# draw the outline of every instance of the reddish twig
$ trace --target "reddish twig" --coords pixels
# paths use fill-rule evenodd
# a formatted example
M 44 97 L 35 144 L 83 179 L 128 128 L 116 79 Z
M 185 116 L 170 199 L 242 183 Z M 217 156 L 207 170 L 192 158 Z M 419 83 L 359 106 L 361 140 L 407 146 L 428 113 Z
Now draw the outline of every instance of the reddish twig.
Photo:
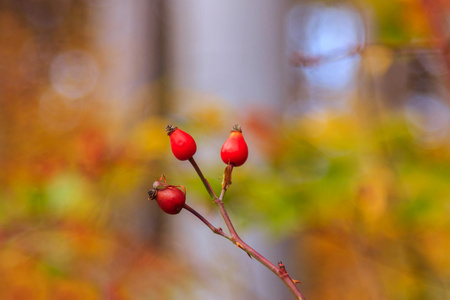
M 209 221 L 187 204 L 184 204 L 184 208 L 193 214 L 198 218 L 206 225 L 210 228 L 213 233 L 220 235 L 228 239 L 228 240 L 232 240 L 232 238 L 227 234 L 223 232 L 222 228 L 219 227 L 217 228 L 210 223 Z
M 296 298 L 301 300 L 305 300 L 305 298 L 297 287 L 296 283 L 300 283 L 300 281 L 292 279 L 286 270 L 285 266 L 280 262 L 276 265 L 271 262 L 241 239 L 238 234 L 233 225 L 225 208 L 223 201 L 222 202 L 226 190 L 231 183 L 231 180 L 224 180 L 222 191 L 219 198 L 215 194 L 210 185 L 193 158 L 189 159 L 208 192 L 218 207 L 223 218 L 230 233 L 230 235 L 224 234 L 221 228 L 216 228 L 207 221 L 206 219 L 193 209 L 186 205 L 184 207 L 196 216 L 204 223 L 215 233 L 225 237 L 235 244 L 239 248 L 246 252 L 250 258 L 254 258 L 270 270 L 282 280 Z M 232 167 L 228 166 L 225 172 L 225 177 L 231 178 Z
M 289 58 L 290 65 L 294 67 L 301 67 L 306 68 L 311 67 L 315 67 L 320 65 L 337 61 L 357 55 L 364 55 L 367 49 L 374 46 L 378 46 L 386 48 L 396 55 L 401 56 L 428 55 L 441 55 L 445 56 L 448 52 L 448 48 L 447 45 L 439 40 L 430 40 L 423 43 L 411 43 L 407 45 L 401 45 L 382 43 L 373 43 L 357 45 L 335 50 L 321 55 L 308 55 L 297 51 L 292 53 Z
M 196 171 L 201 180 L 209 194 L 212 200 L 217 199 L 217 197 L 214 192 L 212 188 L 207 180 L 203 175 L 201 171 L 193 157 L 192 156 L 189 160 L 189 161 Z
M 312 67 L 317 66 L 321 64 L 328 63 L 340 60 L 351 56 L 356 55 L 361 53 L 364 47 L 363 45 L 358 45 L 356 46 L 343 49 L 339 49 L 331 53 L 315 56 L 309 56 L 302 53 L 298 51 L 293 52 L 289 58 L 289 62 L 292 66 L 299 67 Z

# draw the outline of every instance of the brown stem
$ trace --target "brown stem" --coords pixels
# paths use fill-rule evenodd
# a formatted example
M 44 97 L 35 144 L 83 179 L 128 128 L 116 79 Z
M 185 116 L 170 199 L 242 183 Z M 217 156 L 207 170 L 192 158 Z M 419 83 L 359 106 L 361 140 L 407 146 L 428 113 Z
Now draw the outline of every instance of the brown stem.
M 217 197 L 214 192 L 212 188 L 207 180 L 202 173 L 196 162 L 192 156 L 189 160 L 189 161 L 192 165 L 196 171 L 201 180 L 209 194 L 212 200 L 217 199 Z
M 231 236 L 231 241 L 237 246 L 246 252 L 250 256 L 254 258 L 278 276 L 298 299 L 305 299 L 304 297 L 298 289 L 295 283 L 284 268 L 280 268 L 275 265 L 242 240 L 238 235 L 229 217 L 222 201 L 218 199 L 214 201 L 218 206 L 221 214 L 230 232 Z
M 184 204 L 184 208 L 193 214 L 199 219 L 206 225 L 210 228 L 213 233 L 220 235 L 228 239 L 228 240 L 232 240 L 232 238 L 228 235 L 223 232 L 222 228 L 217 228 L 214 226 L 199 213 L 193 209 L 193 208 L 186 204 Z
M 193 166 L 208 192 L 210 196 L 214 201 L 216 203 L 229 231 L 231 236 L 226 235 L 221 228 L 216 228 L 197 212 L 186 204 L 184 207 L 192 213 L 210 228 L 215 233 L 223 236 L 231 241 L 238 247 L 246 252 L 249 256 L 254 258 L 278 276 L 286 285 L 297 299 L 304 300 L 306 299 L 304 297 L 296 286 L 296 282 L 290 277 L 281 261 L 278 267 L 272 263 L 242 240 L 237 233 L 229 217 L 222 200 L 229 185 L 223 185 L 219 199 L 212 189 L 209 183 L 192 157 L 188 160 Z M 232 167 L 231 167 L 228 174 L 231 178 Z

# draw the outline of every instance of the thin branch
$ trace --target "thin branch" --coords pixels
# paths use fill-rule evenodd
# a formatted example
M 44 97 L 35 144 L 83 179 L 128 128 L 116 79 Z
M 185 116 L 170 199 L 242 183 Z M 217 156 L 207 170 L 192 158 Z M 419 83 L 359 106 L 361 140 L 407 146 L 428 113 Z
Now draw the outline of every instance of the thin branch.
M 363 47 L 362 45 L 356 45 L 358 46 L 341 49 L 336 50 L 331 53 L 328 53 L 323 55 L 313 56 L 309 56 L 299 51 L 293 52 L 289 58 L 289 62 L 292 66 L 297 67 L 312 67 L 317 66 L 321 64 L 328 63 L 352 56 L 358 54 L 360 54 Z
M 231 241 L 238 247 L 246 252 L 250 256 L 254 258 L 278 276 L 298 299 L 305 299 L 297 287 L 294 280 L 290 277 L 285 268 L 281 269 L 275 265 L 254 249 L 242 240 L 237 233 L 231 221 L 225 208 L 222 200 L 218 199 L 214 201 L 218 206 L 221 214 L 230 232 L 231 236 Z M 224 188 L 221 192 L 224 193 Z
M 217 228 L 214 226 L 206 219 L 199 213 L 193 209 L 193 208 L 186 204 L 184 204 L 184 208 L 193 214 L 199 219 L 206 225 L 210 228 L 213 233 L 220 235 L 226 238 L 231 241 L 233 239 L 229 235 L 223 232 L 222 228 L 219 227 Z
M 299 51 L 295 51 L 290 55 L 289 60 L 290 65 L 294 67 L 315 67 L 319 65 L 337 61 L 357 55 L 364 55 L 367 50 L 371 47 L 376 46 L 384 47 L 392 51 L 396 55 L 402 56 L 425 55 L 445 55 L 448 51 L 448 47 L 440 41 L 431 40 L 425 43 L 412 43 L 406 46 L 393 44 L 379 43 L 375 43 L 363 44 L 337 49 L 328 53 L 317 55 L 308 55 Z
M 193 157 L 192 156 L 189 160 L 189 161 L 192 165 L 196 171 L 201 180 L 209 194 L 212 200 L 217 199 L 217 197 L 212 188 L 207 180 L 204 176 L 197 164 Z
M 237 246 L 246 252 L 251 256 L 257 260 L 268 268 L 278 276 L 280 272 L 279 268 L 272 263 L 242 240 L 237 233 L 228 215 L 224 206 L 223 202 L 219 200 L 215 201 L 218 206 L 222 216 L 229 229 L 231 234 L 232 242 Z
M 228 187 L 231 185 L 231 173 L 233 168 L 229 166 L 225 169 L 225 176 L 229 178 L 229 180 L 224 178 L 224 183 L 222 186 L 222 190 L 219 199 L 216 195 L 193 158 L 188 159 L 195 169 L 212 199 L 216 203 L 230 233 L 230 236 L 223 233 L 222 229 L 215 227 L 200 214 L 186 204 L 184 207 L 198 218 L 205 224 L 215 233 L 220 235 L 226 238 L 235 244 L 239 248 L 246 252 L 250 258 L 254 258 L 278 276 L 285 284 L 296 298 L 301 300 L 305 300 L 305 298 L 299 290 L 296 285 L 299 281 L 292 279 L 287 272 L 283 264 L 280 261 L 278 266 L 275 265 L 242 240 L 237 233 L 229 217 L 222 200 Z

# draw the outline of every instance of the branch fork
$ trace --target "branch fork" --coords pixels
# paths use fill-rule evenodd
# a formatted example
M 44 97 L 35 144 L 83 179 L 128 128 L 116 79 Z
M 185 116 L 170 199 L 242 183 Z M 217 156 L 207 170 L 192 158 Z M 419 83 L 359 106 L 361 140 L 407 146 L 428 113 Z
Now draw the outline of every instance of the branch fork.
M 216 195 L 208 181 L 207 180 L 192 156 L 189 161 L 196 171 L 212 200 L 217 205 L 222 216 L 230 233 L 230 234 L 225 233 L 222 228 L 214 226 L 199 213 L 185 203 L 184 208 L 193 214 L 207 226 L 212 232 L 229 240 L 239 248 L 246 252 L 249 257 L 255 259 L 265 266 L 279 277 L 285 284 L 296 298 L 300 300 L 305 300 L 305 298 L 297 287 L 297 283 L 302 283 L 299 281 L 291 278 L 282 262 L 278 262 L 278 266 L 272 263 L 242 240 L 237 233 L 232 223 L 224 206 L 223 199 L 227 190 L 231 184 L 231 176 L 233 169 L 233 165 L 229 164 L 225 167 L 221 193 L 219 197 Z

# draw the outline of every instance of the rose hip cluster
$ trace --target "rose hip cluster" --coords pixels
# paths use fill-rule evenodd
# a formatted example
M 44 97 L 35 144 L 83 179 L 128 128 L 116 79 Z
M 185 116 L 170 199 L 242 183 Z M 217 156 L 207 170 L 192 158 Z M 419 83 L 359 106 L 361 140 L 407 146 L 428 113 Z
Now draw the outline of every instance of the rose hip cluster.
M 276 265 L 271 262 L 243 241 L 239 236 L 234 227 L 224 206 L 223 199 L 227 190 L 231 184 L 231 176 L 234 167 L 238 167 L 244 164 L 248 157 L 248 148 L 243 136 L 240 126 L 235 125 L 229 136 L 223 145 L 220 151 L 221 160 L 226 164 L 222 184 L 222 188 L 219 198 L 215 193 L 195 161 L 194 156 L 197 150 L 197 146 L 195 141 L 192 136 L 176 127 L 169 125 L 166 130 L 170 138 L 171 148 L 173 153 L 176 158 L 182 161 L 188 160 L 194 168 L 213 201 L 218 207 L 229 233 L 226 233 L 222 228 L 213 226 L 208 220 L 186 203 L 186 189 L 182 186 L 176 186 L 167 184 L 164 176 L 154 182 L 153 189 L 148 192 L 149 199 L 155 200 L 161 209 L 166 213 L 174 215 L 179 213 L 184 209 L 193 214 L 207 226 L 212 232 L 221 236 L 229 240 L 239 248 L 245 251 L 250 258 L 254 258 L 273 272 L 283 281 L 297 299 L 303 300 L 305 299 L 297 287 L 297 285 L 300 281 L 292 279 L 281 261 Z
M 165 176 L 163 176 L 153 184 L 153 189 L 148 192 L 150 200 L 155 200 L 163 211 L 169 214 L 178 214 L 185 205 L 186 199 L 186 192 L 184 186 L 175 186 L 166 184 Z M 222 161 L 229 166 L 236 167 L 243 165 L 246 161 L 248 157 L 248 148 L 243 136 L 240 125 L 235 125 L 232 130 L 228 138 L 223 145 L 220 152 Z M 169 124 L 166 129 L 170 139 L 171 147 L 173 153 L 176 158 L 182 161 L 188 160 L 192 160 L 197 148 L 195 140 L 187 133 Z

